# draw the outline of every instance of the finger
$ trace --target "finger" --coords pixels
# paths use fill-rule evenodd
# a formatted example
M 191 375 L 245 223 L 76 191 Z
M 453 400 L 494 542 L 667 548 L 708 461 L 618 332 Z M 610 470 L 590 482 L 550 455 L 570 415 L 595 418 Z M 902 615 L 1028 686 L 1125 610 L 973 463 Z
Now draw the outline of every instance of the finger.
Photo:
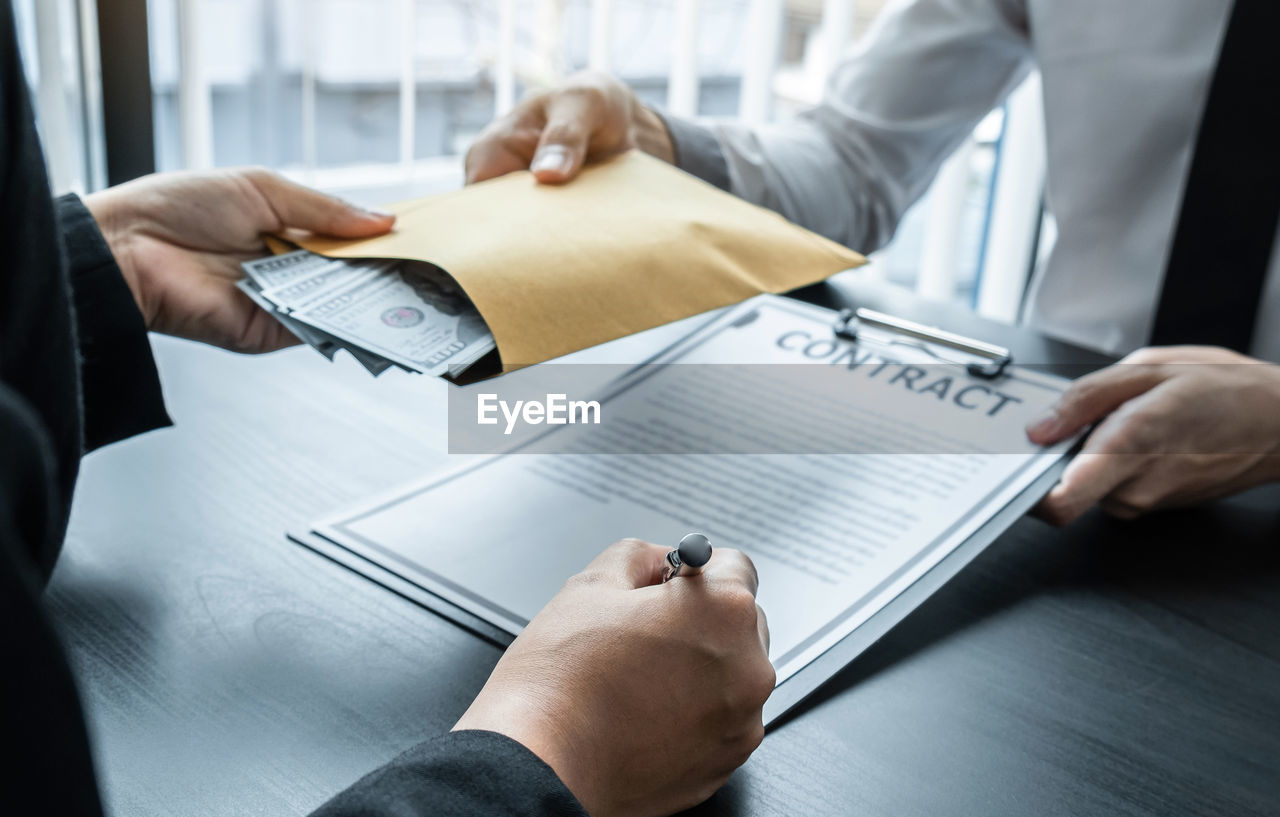
M 282 323 L 251 300 L 237 288 L 229 297 L 239 296 L 248 303 L 244 306 L 247 310 L 243 331 L 236 345 L 236 351 L 248 354 L 261 354 L 271 352 L 301 344 L 301 340 L 286 328 Z
M 483 143 L 477 142 L 468 152 L 465 162 L 465 183 L 468 185 L 498 177 L 529 168 L 530 154 L 520 152 L 505 142 L 492 142 L 488 141 Z
M 255 169 L 241 172 L 243 176 L 263 198 L 279 223 L 268 232 L 279 232 L 288 228 L 303 229 L 315 233 L 341 238 L 362 238 L 383 234 L 389 231 L 395 223 L 395 215 L 384 211 L 365 208 L 289 181 L 269 171 Z
M 1120 363 L 1078 379 L 1048 412 L 1028 425 L 1025 431 L 1032 442 L 1039 445 L 1050 445 L 1068 437 L 1104 417 L 1129 400 L 1153 388 L 1169 377 L 1162 367 L 1125 363 Z
M 1145 469 L 1143 476 L 1126 485 L 1100 504 L 1107 513 L 1121 517 L 1133 517 L 1158 509 L 1195 506 L 1220 497 L 1231 495 L 1271 480 L 1271 476 L 1280 472 L 1280 456 L 1272 455 L 1262 458 L 1252 467 L 1224 481 L 1215 480 L 1199 483 L 1193 482 L 1189 484 L 1176 477 L 1187 477 L 1187 472 L 1182 468 L 1163 469 L 1155 468 Z M 1233 455 L 1219 455 L 1225 460 Z
M 1136 455 L 1105 454 L 1082 454 L 1075 458 L 1063 475 L 1062 479 L 1037 506 L 1035 513 L 1038 517 L 1054 525 L 1062 526 L 1071 523 L 1104 497 L 1134 476 L 1132 463 Z
M 563 183 L 573 178 L 585 162 L 592 133 L 600 126 L 605 111 L 601 96 L 591 89 L 570 87 L 554 94 L 546 101 L 546 123 L 529 168 L 540 183 Z
M 1056 505 L 1050 503 L 1047 495 L 1038 501 L 1036 505 L 1028 512 L 1028 515 L 1054 526 L 1061 526 L 1068 523 L 1058 518 Z
M 184 318 L 167 322 L 160 330 L 168 334 L 206 343 L 240 353 L 261 353 L 291 346 L 298 342 L 281 323 L 261 309 L 230 280 L 216 275 L 189 275 L 171 314 Z
M 670 549 L 633 538 L 622 540 L 611 545 L 593 560 L 581 574 L 597 581 L 606 581 L 628 589 L 633 589 L 660 584 L 665 557 Z
M 1135 519 L 1150 510 L 1154 510 L 1154 507 L 1143 507 L 1126 501 L 1114 493 L 1111 497 L 1105 497 L 1099 501 L 1099 507 L 1108 515 L 1125 520 Z M 1130 483 L 1125 489 L 1134 484 Z
M 545 94 L 526 99 L 508 116 L 496 121 L 485 128 L 468 151 L 464 163 L 467 184 L 471 184 L 529 168 L 539 141 L 545 120 L 544 102 Z
M 1036 515 L 1052 524 L 1065 525 L 1076 519 L 1091 507 L 1139 474 L 1148 460 L 1146 456 L 1120 450 L 1116 442 L 1119 437 L 1118 427 L 1123 424 L 1108 421 L 1095 430 L 1086 443 L 1084 450 L 1069 463 L 1058 483 L 1036 508 Z
M 757 571 L 750 558 L 740 551 L 730 548 L 716 548 L 702 571 L 702 575 L 709 581 L 738 584 L 748 589 L 753 597 L 757 594 L 759 581 Z

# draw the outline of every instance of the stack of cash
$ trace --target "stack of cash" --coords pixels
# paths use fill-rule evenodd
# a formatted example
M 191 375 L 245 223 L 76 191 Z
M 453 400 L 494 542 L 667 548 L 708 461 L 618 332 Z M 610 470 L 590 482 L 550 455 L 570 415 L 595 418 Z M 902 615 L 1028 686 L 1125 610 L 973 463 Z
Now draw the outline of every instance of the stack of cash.
M 431 265 L 404 261 L 334 260 L 304 250 L 242 263 L 247 277 L 238 282 L 240 289 L 299 338 L 331 360 L 339 349 L 345 349 L 375 376 L 392 366 L 428 375 L 457 377 L 496 347 L 492 334 L 467 296 L 447 273 Z

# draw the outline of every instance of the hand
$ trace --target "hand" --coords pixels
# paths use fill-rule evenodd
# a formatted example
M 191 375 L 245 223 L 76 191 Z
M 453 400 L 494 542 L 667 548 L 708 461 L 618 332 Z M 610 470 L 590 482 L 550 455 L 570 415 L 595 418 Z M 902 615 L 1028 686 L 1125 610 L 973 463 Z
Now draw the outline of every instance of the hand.
M 506 115 L 487 126 L 469 150 L 465 162 L 467 184 L 530 168 L 540 183 L 562 183 L 573 179 L 586 161 L 606 158 L 635 147 L 670 163 L 675 163 L 673 144 L 662 118 L 641 104 L 626 85 L 604 74 L 580 73 L 557 88 L 529 96 Z
M 1102 419 L 1055 487 L 1039 505 L 1036 513 L 1054 524 L 1067 524 L 1096 503 L 1112 514 L 1127 519 L 1155 509 L 1193 504 L 1280 478 L 1280 367 L 1219 348 L 1189 346 L 1141 349 L 1115 365 L 1077 380 L 1065 393 L 1050 414 L 1027 427 L 1032 442 L 1049 446 Z
M 715 792 L 763 739 L 762 706 L 773 688 L 775 675 L 767 656 L 767 624 L 754 599 L 757 577 L 750 560 L 735 550 L 717 549 L 702 573 L 659 584 L 666 549 L 632 539 L 614 544 L 569 582 L 513 643 L 454 730 L 475 729 L 502 733 L 520 742 L 548 763 L 593 817 L 664 815 L 696 805 Z
M 394 223 L 393 215 L 366 210 L 295 184 L 261 168 L 203 173 L 175 173 L 150 176 L 88 196 L 84 202 L 97 222 L 150 329 L 243 352 L 266 352 L 298 342 L 287 330 L 234 286 L 242 276 L 240 262 L 267 254 L 263 236 L 297 229 L 344 238 L 360 238 L 386 233 Z

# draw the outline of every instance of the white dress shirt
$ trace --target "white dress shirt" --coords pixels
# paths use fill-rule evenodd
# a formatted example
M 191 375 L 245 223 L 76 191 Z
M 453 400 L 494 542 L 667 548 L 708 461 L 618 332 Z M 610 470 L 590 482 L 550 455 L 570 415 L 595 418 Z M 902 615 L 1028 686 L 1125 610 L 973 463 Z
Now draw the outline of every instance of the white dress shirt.
M 681 165 L 707 166 L 707 147 L 724 155 L 730 191 L 858 250 L 871 251 L 889 242 L 905 210 L 926 192 L 939 167 L 982 118 L 1037 66 L 1043 77 L 1048 157 L 1047 206 L 1058 224 L 1057 244 L 1032 279 L 1027 320 L 1035 329 L 1071 342 L 1118 355 L 1142 347 L 1149 337 L 1198 128 L 1231 7 L 1231 0 L 894 0 L 831 75 L 823 103 L 792 121 L 758 128 L 727 121 L 699 125 L 674 121 L 672 131 Z M 1280 244 L 1277 240 L 1251 350 L 1258 357 L 1280 362 Z M 1205 269 L 1205 287 L 1230 285 L 1231 269 Z M 1277 100 L 1258 99 L 1260 121 L 1274 114 Z

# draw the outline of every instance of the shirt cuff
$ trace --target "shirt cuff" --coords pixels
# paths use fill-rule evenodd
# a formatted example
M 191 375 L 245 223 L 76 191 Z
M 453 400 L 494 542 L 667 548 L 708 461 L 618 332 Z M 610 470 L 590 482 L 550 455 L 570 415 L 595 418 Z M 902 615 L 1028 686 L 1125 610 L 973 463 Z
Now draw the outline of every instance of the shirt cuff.
M 466 730 L 449 733 L 420 744 L 368 775 L 321 807 L 312 817 L 470 817 L 482 814 L 491 817 L 589 817 L 586 811 L 546 763 L 517 741 L 495 732 Z
M 677 167 L 725 191 L 730 190 L 730 179 L 727 161 L 713 130 L 708 126 L 654 109 L 655 113 L 662 119 L 671 138 Z
M 71 193 L 55 200 L 55 209 L 70 280 L 80 362 L 81 395 L 84 409 L 84 443 L 86 452 L 143 432 L 173 424 L 164 407 L 163 396 L 143 318 L 117 263 L 91 214 L 78 197 Z

